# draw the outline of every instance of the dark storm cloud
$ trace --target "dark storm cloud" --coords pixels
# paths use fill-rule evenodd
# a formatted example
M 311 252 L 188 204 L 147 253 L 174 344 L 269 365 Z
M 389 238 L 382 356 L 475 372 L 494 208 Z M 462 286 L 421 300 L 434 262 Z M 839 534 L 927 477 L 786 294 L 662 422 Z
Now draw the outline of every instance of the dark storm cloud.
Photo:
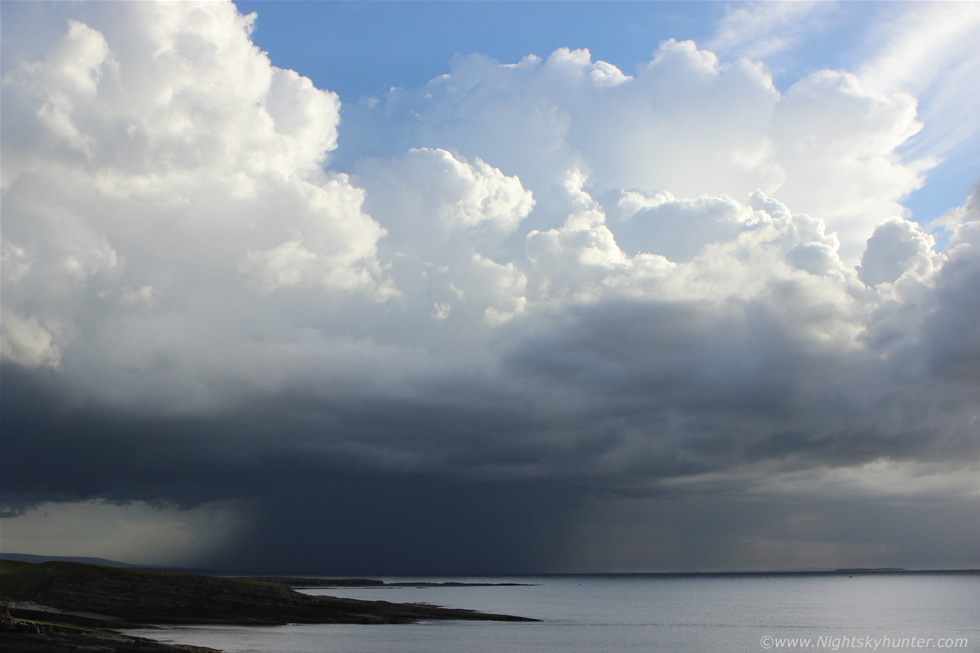
M 858 465 L 882 458 L 898 460 L 951 460 L 976 455 L 977 442 L 968 423 L 978 398 L 974 388 L 943 383 L 927 371 L 903 369 L 904 357 L 890 361 L 854 352 L 808 351 L 789 338 L 763 304 L 724 307 L 692 303 L 611 302 L 594 305 L 563 316 L 561 324 L 524 339 L 508 357 L 517 377 L 539 389 L 544 396 L 572 396 L 578 427 L 587 431 L 605 423 L 624 452 L 623 466 L 615 475 L 633 472 L 652 477 L 715 470 L 759 461 L 786 461 L 791 465 Z M 946 323 L 945 312 L 936 309 L 930 319 Z M 953 323 L 968 304 L 958 303 Z M 917 343 L 919 353 L 928 343 Z
M 347 416 L 335 421 L 356 432 L 335 435 L 336 447 L 321 447 L 330 410 L 321 406 L 315 422 L 289 416 L 311 408 L 307 402 L 285 399 L 278 405 L 219 418 L 165 418 L 128 415 L 68 403 L 41 378 L 14 367 L 3 366 L 3 471 L 5 514 L 9 517 L 40 503 L 101 499 L 122 503 L 136 501 L 192 508 L 205 503 L 232 498 L 247 500 L 247 526 L 240 539 L 213 559 L 196 561 L 222 568 L 291 573 L 495 573 L 541 570 L 561 559 L 570 519 L 584 494 L 569 484 L 545 479 L 481 480 L 448 475 L 448 468 L 412 474 L 367 466 L 357 454 L 347 455 L 343 441 L 369 439 L 383 426 L 389 438 L 445 437 L 446 420 L 425 419 L 419 411 L 398 411 L 383 402 L 384 412 L 360 420 Z

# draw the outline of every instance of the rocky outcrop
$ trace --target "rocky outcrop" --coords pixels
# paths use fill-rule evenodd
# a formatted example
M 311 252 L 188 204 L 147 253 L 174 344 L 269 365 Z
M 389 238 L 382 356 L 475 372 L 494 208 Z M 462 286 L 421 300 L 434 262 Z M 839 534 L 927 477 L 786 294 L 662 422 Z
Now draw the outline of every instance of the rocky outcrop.
M 519 621 L 520 617 L 480 613 L 468 610 L 443 608 L 422 604 L 406 604 L 305 595 L 276 583 L 188 574 L 122 569 L 63 562 L 51 562 L 38 565 L 32 572 L 37 581 L 22 590 L 18 598 L 75 613 L 94 613 L 138 624 L 206 624 L 279 625 L 289 623 L 408 623 L 423 620 L 486 620 Z
M 103 653 L 121 653 L 125 652 L 146 653 L 219 653 L 214 649 L 182 645 L 170 645 L 143 638 L 130 636 L 110 630 L 75 627 L 59 623 L 38 622 L 26 621 L 12 617 L 6 606 L 0 606 L 0 648 L 7 653 L 61 653 L 65 651 L 97 651 Z
M 274 625 L 306 623 L 390 624 L 434 620 L 534 621 L 526 618 L 419 604 L 407 604 L 305 595 L 282 584 L 243 579 L 116 568 L 65 562 L 34 564 L 4 561 L 0 570 L 0 596 L 9 601 L 0 616 L 0 649 L 27 652 L 78 650 L 206 653 L 212 649 L 169 645 L 121 634 L 114 629 L 157 624 Z
M 305 595 L 280 584 L 243 579 L 114 568 L 66 562 L 50 562 L 37 565 L 15 563 L 21 567 L 0 574 L 0 595 L 23 601 L 30 601 L 64 611 L 117 619 L 132 624 L 194 624 L 277 625 L 289 623 L 408 623 L 423 620 L 468 620 L 531 621 L 526 618 L 439 607 L 425 604 L 407 604 Z

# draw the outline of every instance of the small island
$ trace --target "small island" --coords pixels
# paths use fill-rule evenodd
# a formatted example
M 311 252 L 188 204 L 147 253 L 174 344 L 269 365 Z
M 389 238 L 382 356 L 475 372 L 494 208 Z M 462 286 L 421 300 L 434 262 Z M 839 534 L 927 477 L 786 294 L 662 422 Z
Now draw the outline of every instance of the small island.
M 60 651 L 96 645 L 107 651 L 210 651 L 204 648 L 168 645 L 119 633 L 119 629 L 161 625 L 282 625 L 290 623 L 313 624 L 394 624 L 433 620 L 535 621 L 528 618 L 413 603 L 409 604 L 306 595 L 294 590 L 280 579 L 276 582 L 102 566 L 67 562 L 28 563 L 5 560 L 0 561 L 0 597 L 4 602 L 0 635 L 0 647 L 12 651 Z

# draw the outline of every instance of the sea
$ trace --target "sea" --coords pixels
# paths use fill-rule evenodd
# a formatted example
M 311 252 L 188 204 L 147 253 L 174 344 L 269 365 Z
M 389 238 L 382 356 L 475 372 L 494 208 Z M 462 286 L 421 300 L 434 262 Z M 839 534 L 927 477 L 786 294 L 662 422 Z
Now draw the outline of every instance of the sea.
M 164 642 L 205 646 L 233 653 L 494 653 L 516 651 L 531 653 L 642 652 L 714 653 L 776 651 L 980 651 L 980 573 L 866 574 L 653 575 L 595 575 L 441 578 L 382 578 L 388 582 L 521 583 L 517 586 L 440 587 L 417 588 L 391 587 L 303 590 L 307 593 L 396 602 L 415 602 L 532 617 L 539 622 L 428 622 L 406 625 L 290 625 L 273 627 L 197 626 L 125 631 Z

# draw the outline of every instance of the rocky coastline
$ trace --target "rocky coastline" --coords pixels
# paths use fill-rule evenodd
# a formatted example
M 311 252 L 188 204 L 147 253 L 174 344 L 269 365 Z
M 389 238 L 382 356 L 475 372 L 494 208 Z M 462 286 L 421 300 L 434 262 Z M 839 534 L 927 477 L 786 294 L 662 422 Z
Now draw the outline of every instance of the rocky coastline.
M 0 562 L 0 595 L 6 603 L 0 625 L 0 647 L 5 651 L 51 651 L 78 650 L 91 647 L 99 651 L 204 652 L 210 649 L 171 646 L 118 633 L 120 629 L 165 625 L 281 625 L 292 623 L 398 624 L 434 620 L 534 621 L 521 617 L 418 604 L 369 601 L 302 594 L 281 582 L 116 568 L 65 562 L 32 563 L 4 561 Z

